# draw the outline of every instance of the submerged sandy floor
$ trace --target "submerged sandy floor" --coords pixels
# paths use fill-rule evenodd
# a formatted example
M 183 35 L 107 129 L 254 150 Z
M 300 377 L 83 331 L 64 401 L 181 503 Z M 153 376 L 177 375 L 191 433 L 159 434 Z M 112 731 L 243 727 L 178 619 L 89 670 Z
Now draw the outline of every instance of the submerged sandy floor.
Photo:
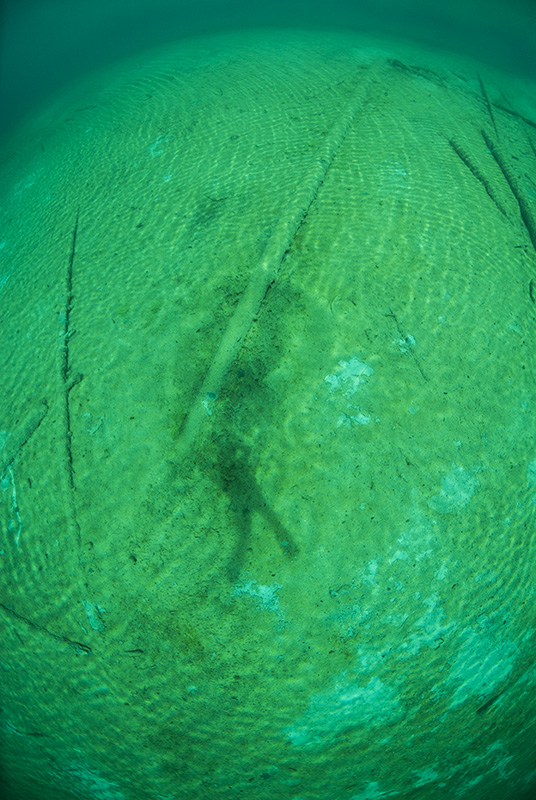
M 0 182 L 0 430 L 3 683 L 1 704 L 8 786 L 30 798 L 178 798 L 370 800 L 386 796 L 516 798 L 531 786 L 534 697 L 535 418 L 536 114 L 534 88 L 469 62 L 415 49 L 340 35 L 262 33 L 207 39 L 156 53 L 101 75 L 44 111 L 4 149 Z

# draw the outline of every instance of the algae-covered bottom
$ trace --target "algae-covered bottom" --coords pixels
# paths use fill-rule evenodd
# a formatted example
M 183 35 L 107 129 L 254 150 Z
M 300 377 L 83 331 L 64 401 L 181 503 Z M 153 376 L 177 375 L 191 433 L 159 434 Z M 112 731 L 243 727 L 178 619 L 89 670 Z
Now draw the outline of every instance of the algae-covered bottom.
M 45 109 L 5 146 L 1 165 L 0 412 L 2 679 L 0 689 L 3 782 L 8 800 L 373 800 L 377 798 L 502 800 L 529 797 L 536 784 L 535 554 L 536 468 L 536 111 L 534 87 L 453 57 L 349 36 L 278 32 L 202 39 L 154 53 L 101 74 Z

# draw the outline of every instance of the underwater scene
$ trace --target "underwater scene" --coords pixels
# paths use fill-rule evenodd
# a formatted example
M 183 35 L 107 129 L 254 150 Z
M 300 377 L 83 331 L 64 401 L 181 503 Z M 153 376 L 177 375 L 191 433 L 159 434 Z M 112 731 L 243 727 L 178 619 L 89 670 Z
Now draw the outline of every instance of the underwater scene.
M 0 797 L 10 800 L 529 800 L 536 795 L 536 8 L 529 2 L 385 0 L 278 3 L 263 7 L 219 0 L 106 2 L 6 1 L 0 29 L 0 488 Z

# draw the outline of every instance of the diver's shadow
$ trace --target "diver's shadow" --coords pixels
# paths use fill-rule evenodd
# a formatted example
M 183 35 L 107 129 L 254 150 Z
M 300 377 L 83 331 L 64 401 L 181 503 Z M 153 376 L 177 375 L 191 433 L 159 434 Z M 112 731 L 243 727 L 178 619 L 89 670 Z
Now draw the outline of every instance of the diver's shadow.
M 290 532 L 281 522 L 273 509 L 268 503 L 257 481 L 251 455 L 251 449 L 235 435 L 227 433 L 217 438 L 217 456 L 215 467 L 217 477 L 223 491 L 229 499 L 229 509 L 234 519 L 237 533 L 237 540 L 228 562 L 227 571 L 229 579 L 233 582 L 237 579 L 242 569 L 248 553 L 251 549 L 251 539 L 253 514 L 259 514 L 270 528 L 285 556 L 290 560 L 298 555 L 299 549 Z

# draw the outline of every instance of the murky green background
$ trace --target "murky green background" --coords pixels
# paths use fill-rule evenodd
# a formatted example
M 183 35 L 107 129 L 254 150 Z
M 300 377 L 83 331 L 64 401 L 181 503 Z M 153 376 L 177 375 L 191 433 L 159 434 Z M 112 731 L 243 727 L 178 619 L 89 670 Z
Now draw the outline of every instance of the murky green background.
M 461 56 L 385 38 L 344 33 L 240 31 L 185 41 L 101 70 L 46 102 L 22 128 L 5 135 L 0 177 L 0 509 L 1 735 L 4 794 L 11 800 L 235 798 L 298 800 L 375 800 L 379 798 L 528 798 L 534 783 L 534 564 L 536 488 L 534 342 L 536 307 L 536 111 L 533 79 Z M 493 5 L 480 24 L 489 32 L 498 20 Z

